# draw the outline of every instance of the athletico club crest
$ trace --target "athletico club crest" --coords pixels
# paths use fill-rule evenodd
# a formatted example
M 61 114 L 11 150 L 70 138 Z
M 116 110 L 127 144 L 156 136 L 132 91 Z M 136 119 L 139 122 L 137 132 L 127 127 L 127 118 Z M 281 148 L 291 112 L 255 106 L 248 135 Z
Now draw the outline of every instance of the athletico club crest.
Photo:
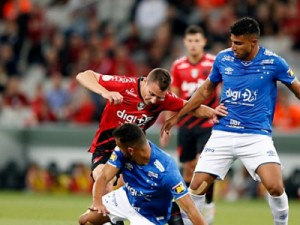
M 198 77 L 199 71 L 199 70 L 195 68 L 191 70 L 191 76 L 194 78 Z
M 143 110 L 146 106 L 146 104 L 142 102 L 139 102 L 137 105 L 137 109 L 139 110 Z

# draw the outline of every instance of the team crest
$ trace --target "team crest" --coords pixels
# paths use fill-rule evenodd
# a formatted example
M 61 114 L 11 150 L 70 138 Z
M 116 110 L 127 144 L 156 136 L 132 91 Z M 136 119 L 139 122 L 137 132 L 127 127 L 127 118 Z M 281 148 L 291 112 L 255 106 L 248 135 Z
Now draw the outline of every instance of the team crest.
M 140 102 L 137 104 L 137 108 L 139 111 L 144 109 L 146 106 L 146 104 L 142 102 Z
M 199 73 L 199 70 L 195 68 L 191 70 L 191 75 L 193 78 L 197 78 Z
M 178 184 L 173 188 L 177 194 L 179 194 L 185 191 L 186 189 L 185 185 L 181 182 Z

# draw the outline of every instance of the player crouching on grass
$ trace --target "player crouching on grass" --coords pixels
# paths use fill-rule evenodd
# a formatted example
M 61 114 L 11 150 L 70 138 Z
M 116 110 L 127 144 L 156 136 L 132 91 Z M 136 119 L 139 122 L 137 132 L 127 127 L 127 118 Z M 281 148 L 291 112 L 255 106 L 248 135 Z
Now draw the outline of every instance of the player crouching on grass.
M 163 225 L 167 223 L 171 215 L 172 199 L 175 199 L 179 206 L 188 216 L 194 225 L 207 225 L 203 217 L 197 209 L 190 196 L 176 163 L 173 158 L 146 138 L 145 133 L 137 125 L 126 123 L 114 130 L 113 135 L 115 138 L 117 146 L 113 153 L 101 172 L 100 177 L 96 180 L 93 191 L 93 204 L 91 209 L 94 213 L 83 214 L 79 219 L 79 225 L 95 225 L 119 221 L 129 220 L 131 225 Z M 104 195 L 106 186 L 120 171 L 122 173 L 125 185 L 118 189 Z

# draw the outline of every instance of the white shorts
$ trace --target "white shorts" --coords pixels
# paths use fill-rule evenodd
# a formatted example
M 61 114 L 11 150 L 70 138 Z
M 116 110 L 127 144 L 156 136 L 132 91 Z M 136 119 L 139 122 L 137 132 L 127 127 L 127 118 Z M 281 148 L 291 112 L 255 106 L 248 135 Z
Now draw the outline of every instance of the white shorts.
M 223 180 L 235 160 L 240 159 L 254 180 L 260 180 L 255 170 L 261 165 L 267 163 L 276 163 L 281 164 L 271 137 L 266 135 L 252 134 L 244 134 L 220 131 L 213 130 L 212 134 L 205 147 L 199 159 L 194 172 L 203 172 L 215 175 L 219 178 Z
M 155 225 L 155 224 L 151 222 L 136 211 L 130 204 L 127 197 L 126 193 L 123 189 L 122 187 L 120 188 L 105 195 L 104 195 L 102 199 L 103 203 L 107 209 L 110 213 L 108 215 L 110 218 L 111 222 L 116 223 L 116 221 L 121 221 L 128 220 L 130 221 L 130 225 Z

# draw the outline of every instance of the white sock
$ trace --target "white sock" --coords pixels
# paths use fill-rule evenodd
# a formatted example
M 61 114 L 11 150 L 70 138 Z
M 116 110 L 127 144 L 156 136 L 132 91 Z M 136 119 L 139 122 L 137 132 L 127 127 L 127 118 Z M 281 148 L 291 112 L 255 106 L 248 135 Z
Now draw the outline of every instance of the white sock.
M 194 201 L 195 204 L 197 209 L 198 209 L 202 214 L 204 209 L 205 203 L 205 194 L 203 195 L 197 195 L 190 193 L 191 196 L 193 201 Z
M 204 208 L 205 200 L 205 195 L 197 195 L 189 193 L 196 206 L 197 209 L 202 213 Z M 191 221 L 189 219 L 185 212 L 182 210 L 181 209 L 182 220 L 183 218 L 184 225 L 193 225 Z
M 275 196 L 275 197 L 268 194 L 268 202 L 272 212 L 274 223 L 274 225 L 288 225 L 288 215 L 289 211 L 288 198 L 285 192 L 280 196 Z

